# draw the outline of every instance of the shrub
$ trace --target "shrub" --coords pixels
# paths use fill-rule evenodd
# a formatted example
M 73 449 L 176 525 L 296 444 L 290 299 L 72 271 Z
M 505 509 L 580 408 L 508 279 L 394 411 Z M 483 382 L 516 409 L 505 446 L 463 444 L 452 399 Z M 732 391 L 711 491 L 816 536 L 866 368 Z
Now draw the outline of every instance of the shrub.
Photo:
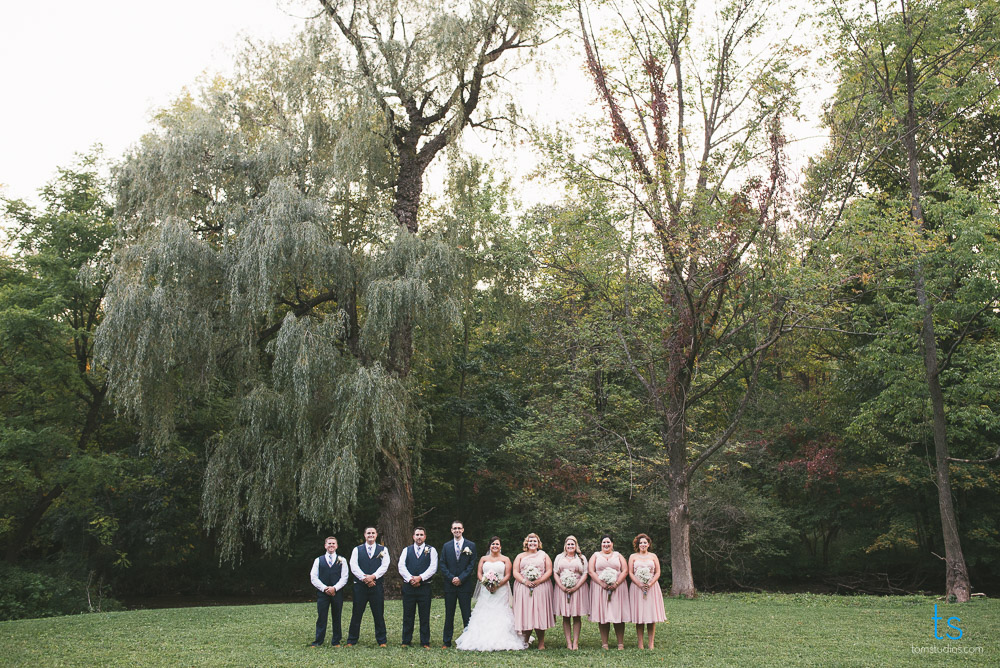
M 46 617 L 94 611 L 104 611 L 122 609 L 120 603 L 104 595 L 106 587 L 99 585 L 95 586 L 72 578 L 64 574 L 36 572 L 0 563 L 0 620 Z

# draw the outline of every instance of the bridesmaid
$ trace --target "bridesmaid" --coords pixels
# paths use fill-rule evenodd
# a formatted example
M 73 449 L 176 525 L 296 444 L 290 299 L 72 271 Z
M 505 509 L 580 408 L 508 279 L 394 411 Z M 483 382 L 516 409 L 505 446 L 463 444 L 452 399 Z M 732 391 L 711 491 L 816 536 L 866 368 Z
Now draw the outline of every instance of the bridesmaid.
M 553 572 L 551 561 L 546 553 L 542 551 L 542 544 L 537 534 L 530 532 L 523 542 L 523 551 L 514 560 L 512 574 L 516 582 L 513 588 L 513 605 L 515 621 L 515 629 L 521 631 L 527 643 L 533 630 L 537 633 L 539 650 L 545 649 L 544 642 L 545 630 L 555 625 L 552 605 L 552 585 L 550 580 Z M 525 577 L 524 572 L 533 565 L 541 575 L 531 582 Z
M 580 551 L 577 539 L 571 535 L 565 539 L 563 552 L 558 555 L 554 561 L 554 574 L 553 581 L 555 585 L 553 604 L 555 614 L 563 616 L 563 627 L 568 649 L 577 650 L 582 623 L 582 617 L 590 612 L 590 591 L 584 586 L 588 577 L 587 561 Z M 563 585 L 562 578 L 565 573 L 574 573 L 578 582 L 572 587 L 568 588 Z
M 623 556 L 614 549 L 614 544 L 610 535 L 603 535 L 601 542 L 601 550 L 593 554 L 589 563 L 589 573 L 591 580 L 591 601 L 590 620 L 599 624 L 603 649 L 608 649 L 608 644 L 610 625 L 614 625 L 619 650 L 624 649 L 624 630 L 625 622 L 631 621 L 629 596 L 627 587 L 624 583 L 628 575 L 627 564 Z M 613 571 L 614 578 L 609 585 L 601 579 L 601 574 L 608 569 Z
M 635 622 L 639 649 L 644 649 L 644 625 L 648 634 L 650 651 L 654 649 L 655 629 L 656 623 L 666 621 L 664 603 L 661 588 L 658 582 L 661 572 L 660 564 L 657 556 L 649 551 L 651 540 L 645 533 L 639 533 L 633 541 L 633 548 L 637 551 L 629 557 L 628 571 L 632 586 L 630 590 L 631 596 L 631 621 Z M 648 569 L 650 580 L 644 583 L 637 573 L 640 568 Z

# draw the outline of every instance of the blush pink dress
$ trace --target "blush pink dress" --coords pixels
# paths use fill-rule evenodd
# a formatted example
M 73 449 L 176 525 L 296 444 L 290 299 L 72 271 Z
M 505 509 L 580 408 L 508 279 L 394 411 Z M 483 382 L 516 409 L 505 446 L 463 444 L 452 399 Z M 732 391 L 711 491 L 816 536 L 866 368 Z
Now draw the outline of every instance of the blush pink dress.
M 544 630 L 555 625 L 552 602 L 552 594 L 553 586 L 550 579 L 532 589 L 515 580 L 513 587 L 513 596 L 514 626 L 517 631 L 526 631 L 535 629 Z M 535 566 L 543 574 L 545 570 L 545 553 L 540 550 L 533 554 L 523 554 L 518 568 L 522 576 L 528 567 Z
M 599 579 L 591 578 L 591 601 L 589 617 L 590 621 L 598 623 L 619 623 L 631 621 L 630 601 L 626 578 L 619 586 L 610 593 L 603 586 Z M 598 576 L 607 568 L 611 568 L 617 573 L 621 572 L 620 554 L 616 551 L 610 555 L 606 555 L 602 552 L 596 553 L 595 570 Z
M 666 621 L 662 592 L 658 581 L 650 586 L 644 594 L 640 586 L 630 586 L 630 607 L 631 621 L 637 624 L 646 624 Z M 633 562 L 634 573 L 641 567 L 648 567 L 652 574 L 655 570 L 654 560 L 650 559 L 637 557 Z
M 589 583 L 585 583 L 578 590 L 568 595 L 553 583 L 553 607 L 555 616 L 574 617 L 581 617 L 589 615 L 590 609 L 590 598 Z M 578 581 L 586 571 L 586 563 L 578 557 L 569 558 L 559 554 L 553 563 L 554 573 L 554 578 L 560 578 L 564 572 L 573 572 L 577 577 Z

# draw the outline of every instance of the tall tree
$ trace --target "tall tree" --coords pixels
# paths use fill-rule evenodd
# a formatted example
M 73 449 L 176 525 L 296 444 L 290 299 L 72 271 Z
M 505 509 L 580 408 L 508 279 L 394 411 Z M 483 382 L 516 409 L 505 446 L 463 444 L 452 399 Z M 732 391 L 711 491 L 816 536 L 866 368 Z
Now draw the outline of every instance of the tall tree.
M 87 494 L 116 467 L 110 453 L 118 444 L 112 439 L 97 438 L 111 416 L 106 403 L 107 386 L 103 372 L 93 364 L 93 335 L 102 317 L 101 306 L 107 279 L 109 241 L 113 227 L 106 181 L 99 175 L 96 155 L 82 157 L 79 164 L 59 171 L 59 177 L 40 191 L 44 208 L 40 211 L 19 200 L 1 200 L 3 217 L 12 225 L 13 256 L 0 259 L 0 378 L 0 465 L 4 491 L 0 497 L 3 526 L 2 537 L 6 561 L 14 563 L 34 542 L 35 531 L 57 501 L 70 494 Z
M 916 237 L 910 268 L 913 294 L 920 311 L 919 326 L 924 385 L 931 405 L 931 429 L 935 455 L 935 472 L 946 566 L 946 592 L 959 601 L 968 601 L 971 593 L 951 487 L 948 424 L 942 378 L 965 334 L 942 336 L 935 312 L 946 293 L 929 291 L 933 263 L 924 255 L 934 246 L 926 244 L 936 233 L 926 214 L 929 171 L 932 178 L 942 163 L 930 157 L 966 116 L 982 118 L 996 102 L 995 68 L 1000 51 L 999 11 L 995 2 L 900 0 L 886 3 L 875 1 L 862 3 L 831 2 L 830 16 L 839 32 L 840 89 L 830 117 L 832 129 L 852 159 L 845 199 L 856 195 L 858 182 L 884 190 L 891 196 L 908 198 L 908 216 Z M 972 309 L 964 326 L 966 332 L 997 297 L 987 295 L 985 309 Z
M 197 101 L 185 97 L 160 116 L 162 128 L 131 156 L 119 173 L 122 238 L 100 341 L 116 399 L 139 418 L 154 442 L 168 442 L 180 407 L 211 394 L 233 398 L 230 428 L 217 436 L 209 459 L 203 505 L 208 524 L 219 529 L 225 556 L 235 557 L 246 528 L 269 550 L 285 546 L 295 512 L 318 524 L 347 518 L 363 476 L 377 479 L 380 490 L 379 526 L 389 545 L 404 545 L 412 528 L 412 473 L 425 427 L 411 375 L 414 352 L 448 330 L 456 317 L 450 289 L 456 263 L 448 245 L 418 227 L 423 174 L 437 153 L 478 120 L 472 114 L 488 96 L 496 62 L 506 51 L 526 45 L 535 23 L 534 5 L 498 1 L 460 10 L 433 2 L 322 2 L 328 17 L 287 46 L 250 51 L 233 83 L 218 82 Z
M 457 139 L 465 126 L 494 124 L 487 113 L 476 119 L 473 114 L 491 91 L 494 78 L 499 74 L 494 65 L 507 51 L 533 45 L 537 19 L 535 3 L 522 0 L 489 0 L 464 7 L 423 0 L 353 0 L 349 2 L 320 1 L 324 9 L 353 50 L 351 67 L 359 93 L 369 96 L 381 113 L 393 160 L 392 211 L 403 234 L 417 234 L 424 172 L 437 154 Z M 412 447 L 405 447 L 398 458 L 387 458 L 383 478 L 381 529 L 393 545 L 405 544 L 412 528 Z M 387 363 L 389 373 L 404 380 L 411 372 L 414 323 L 404 315 L 391 325 Z
M 604 43 L 588 18 L 589 8 L 579 1 L 576 7 L 587 65 L 608 117 L 597 139 L 608 148 L 569 168 L 575 180 L 608 193 L 607 198 L 622 207 L 617 272 L 610 274 L 604 286 L 592 285 L 610 305 L 610 328 L 658 423 L 660 445 L 669 460 L 662 474 L 669 490 L 672 594 L 691 597 L 696 593 L 690 555 L 690 486 L 697 470 L 730 441 L 753 393 L 765 352 L 789 325 L 775 279 L 780 273 L 778 217 L 783 180 L 781 119 L 795 111 L 791 50 L 785 43 L 763 39 L 776 3 L 742 0 L 725 3 L 709 35 L 696 32 L 694 2 L 663 0 L 654 3 L 594 4 L 601 10 L 617 14 L 611 29 L 618 39 Z M 585 276 L 567 265 L 567 275 Z

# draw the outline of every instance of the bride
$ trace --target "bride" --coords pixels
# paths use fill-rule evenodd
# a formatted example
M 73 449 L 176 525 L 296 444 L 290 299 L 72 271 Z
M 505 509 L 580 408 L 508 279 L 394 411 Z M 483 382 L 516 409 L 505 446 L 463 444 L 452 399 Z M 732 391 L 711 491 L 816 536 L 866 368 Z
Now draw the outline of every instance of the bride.
M 486 651 L 503 650 L 519 650 L 527 647 L 522 635 L 514 630 L 514 617 L 510 602 L 510 591 L 509 582 L 512 571 L 510 560 L 501 554 L 501 543 L 499 538 L 494 536 L 490 541 L 488 554 L 480 559 L 478 567 L 478 582 L 475 595 L 477 601 L 468 624 L 463 633 L 456 641 L 456 647 L 460 650 Z M 483 578 L 490 573 L 500 577 L 499 583 L 495 585 L 483 585 Z

